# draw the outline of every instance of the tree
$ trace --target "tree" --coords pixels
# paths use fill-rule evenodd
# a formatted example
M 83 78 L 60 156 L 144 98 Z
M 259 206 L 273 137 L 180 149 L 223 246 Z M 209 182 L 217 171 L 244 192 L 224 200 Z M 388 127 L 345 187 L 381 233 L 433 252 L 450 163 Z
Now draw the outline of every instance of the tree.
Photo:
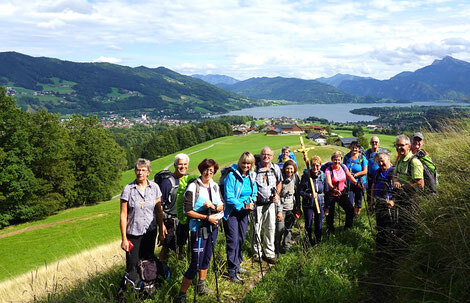
M 330 134 L 331 136 L 332 129 L 330 125 L 328 125 L 328 127 L 327 125 L 325 129 L 329 136 Z
M 362 135 L 358 137 L 358 140 L 361 145 L 361 147 L 365 150 L 369 148 L 369 140 L 365 137 L 367 136 Z
M 120 174 L 121 170 L 125 167 L 125 160 L 123 150 L 99 124 L 96 116 L 87 118 L 78 115 L 74 115 L 71 120 L 67 122 L 67 126 L 70 131 L 70 135 L 73 145 L 72 154 L 75 164 L 74 171 L 77 181 L 76 191 L 77 195 L 76 205 L 83 205 L 93 203 L 111 198 L 113 192 L 119 188 Z
M 352 135 L 355 137 L 359 137 L 364 135 L 364 132 L 361 126 L 354 126 L 352 131 Z

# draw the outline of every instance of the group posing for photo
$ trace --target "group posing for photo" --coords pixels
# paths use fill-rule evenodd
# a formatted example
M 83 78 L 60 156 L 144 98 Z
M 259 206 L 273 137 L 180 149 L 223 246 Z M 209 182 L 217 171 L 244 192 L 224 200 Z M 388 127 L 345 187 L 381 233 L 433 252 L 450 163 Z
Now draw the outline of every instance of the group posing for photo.
M 323 219 L 326 219 L 327 233 L 335 233 L 334 218 L 337 203 L 345 212 L 344 230 L 351 228 L 356 217 L 360 215 L 363 203 L 376 213 L 376 246 L 378 253 L 402 249 L 413 235 L 414 228 L 413 215 L 418 207 L 419 195 L 436 193 L 437 177 L 436 168 L 428 153 L 423 150 L 424 136 L 418 132 L 411 139 L 404 135 L 396 136 L 395 147 L 398 155 L 396 165 L 392 165 L 389 153 L 380 147 L 380 139 L 376 135 L 370 138 L 371 149 L 364 151 L 358 141 L 353 141 L 346 156 L 339 151 L 334 151 L 329 162 L 323 163 L 319 156 L 311 156 L 299 178 L 296 156 L 288 147 L 283 147 L 275 164 L 273 150 L 266 145 L 257 156 L 249 152 L 243 152 L 237 163 L 222 169 L 220 181 L 216 183 L 212 178 L 219 170 L 219 164 L 213 159 L 205 159 L 198 165 L 199 175 L 188 175 L 189 157 L 185 154 L 176 155 L 173 163 L 174 171 L 161 171 L 155 175 L 155 182 L 150 180 L 151 169 L 150 160 L 138 159 L 135 164 L 135 180 L 124 187 L 121 196 L 120 226 L 122 238 L 121 247 L 126 253 L 126 271 L 121 285 L 122 289 L 130 285 L 137 290 L 152 287 L 148 275 L 160 276 L 160 282 L 166 278 L 168 254 L 173 251 L 180 256 L 184 254 L 184 248 L 189 239 L 190 264 L 183 276 L 176 302 L 185 302 L 187 291 L 195 278 L 194 297 L 214 292 L 206 285 L 206 278 L 217 240 L 220 225 L 222 225 L 226 239 L 226 273 L 230 282 L 243 284 L 247 270 L 242 267 L 243 257 L 243 247 L 249 228 L 252 248 L 252 259 L 259 263 L 262 272 L 262 259 L 269 264 L 276 264 L 279 255 L 287 252 L 293 243 L 292 228 L 303 212 L 306 241 L 312 248 L 321 243 Z M 161 248 L 158 260 L 154 254 L 158 233 L 158 244 Z

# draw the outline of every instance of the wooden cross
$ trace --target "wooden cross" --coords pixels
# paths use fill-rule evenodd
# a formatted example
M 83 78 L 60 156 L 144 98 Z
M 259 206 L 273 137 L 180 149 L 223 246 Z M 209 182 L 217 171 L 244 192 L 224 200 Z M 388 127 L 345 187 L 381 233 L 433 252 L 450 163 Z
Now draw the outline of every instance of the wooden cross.
M 303 138 L 304 137 L 300 136 L 301 149 L 294 150 L 296 151 L 294 152 L 298 152 L 303 154 L 304 161 L 306 165 L 309 177 L 309 179 L 310 185 L 312 189 L 312 193 L 314 196 L 315 203 L 316 209 L 318 214 L 320 214 L 320 208 L 318 202 L 317 196 L 315 192 L 315 189 L 312 176 L 311 174 L 310 163 L 308 157 L 308 151 L 314 149 L 314 147 L 312 147 L 306 148 L 304 144 Z
M 142 210 L 144 207 L 144 201 L 141 201 L 139 202 L 141 205 Z

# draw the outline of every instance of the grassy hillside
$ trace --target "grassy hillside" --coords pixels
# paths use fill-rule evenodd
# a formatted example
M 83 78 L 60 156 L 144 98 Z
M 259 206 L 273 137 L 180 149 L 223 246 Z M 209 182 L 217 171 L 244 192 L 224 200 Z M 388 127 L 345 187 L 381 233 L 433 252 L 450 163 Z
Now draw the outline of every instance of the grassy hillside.
M 79 63 L 43 57 L 33 57 L 13 52 L 2 52 L 0 56 L 0 85 L 10 87 L 15 95 L 19 105 L 30 110 L 45 108 L 52 112 L 69 113 L 83 113 L 113 111 L 122 111 L 137 110 L 159 113 L 164 109 L 166 115 L 192 115 L 213 112 L 221 113 L 250 106 L 265 104 L 255 100 L 251 100 L 219 88 L 199 79 L 182 75 L 163 67 L 154 68 L 140 67 L 134 68 L 106 63 Z

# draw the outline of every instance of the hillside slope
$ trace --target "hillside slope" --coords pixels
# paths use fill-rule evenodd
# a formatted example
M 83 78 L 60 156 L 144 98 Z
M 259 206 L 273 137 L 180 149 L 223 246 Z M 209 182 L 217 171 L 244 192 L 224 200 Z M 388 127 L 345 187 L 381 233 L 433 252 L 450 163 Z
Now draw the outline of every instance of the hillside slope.
M 134 68 L 106 63 L 78 63 L 43 57 L 33 57 L 13 52 L 0 53 L 0 85 L 10 87 L 9 91 L 23 108 L 34 110 L 45 108 L 52 112 L 75 113 L 145 109 L 151 111 L 170 113 L 223 113 L 231 110 L 261 104 L 221 89 L 206 82 L 189 76 L 185 76 L 163 67 L 149 68 L 141 66 Z

